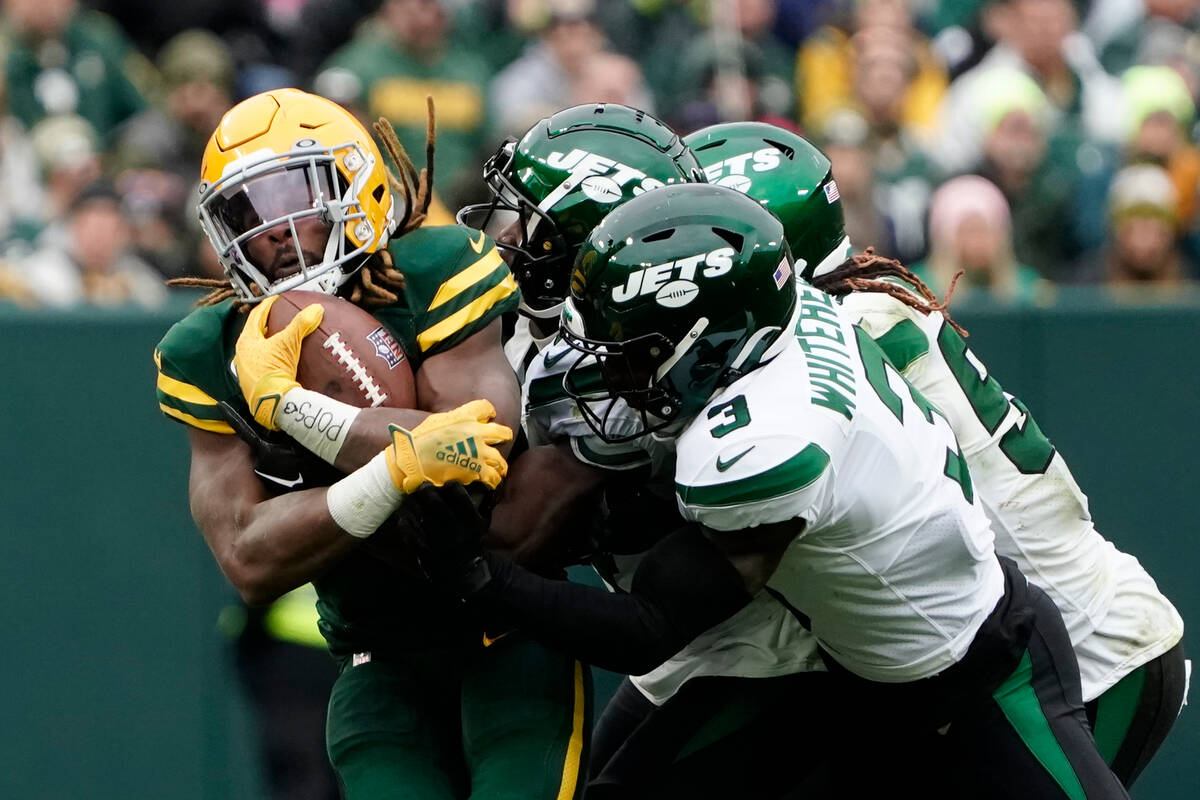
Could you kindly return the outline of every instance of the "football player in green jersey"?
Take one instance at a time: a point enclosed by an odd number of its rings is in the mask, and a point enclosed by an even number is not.
[[[1130,787],[1165,739],[1184,701],[1186,680],[1182,618],[1133,556],[1122,553],[1096,531],[1084,497],[1063,460],[1018,398],[1012,398],[967,347],[963,335],[928,288],[899,263],[867,254],[849,259],[840,203],[828,160],[803,137],[764,123],[730,123],[709,127],[686,138],[712,181],[739,188],[780,217],[801,274],[819,289],[842,298],[842,308],[877,341],[893,365],[950,419],[997,535],[996,548],[1050,595],[1064,616],[1080,666],[1083,696],[1101,753],[1125,785]]]
[[[352,116],[332,102],[295,90],[277,90],[252,97],[229,111],[211,137],[202,167],[200,218],[228,275],[192,314],[171,329],[156,348],[159,404],[165,414],[187,425],[191,452],[190,502],[197,522],[224,573],[248,602],[261,604],[311,580],[317,589],[320,629],[341,669],[329,702],[327,748],[347,798],[575,797],[588,733],[586,674],[581,664],[516,634],[487,646],[451,599],[424,582],[402,544],[410,493],[429,493],[428,484],[479,482],[494,488],[506,469],[500,452],[517,417],[517,385],[500,349],[499,315],[518,305],[516,282],[486,234],[458,227],[421,227],[430,187],[407,171],[395,197],[379,148]],[[414,371],[417,409],[353,408],[298,386],[295,375],[301,341],[320,323],[321,306],[306,307],[277,335],[265,336],[266,314],[278,293],[298,288],[338,294],[372,311]],[[338,420],[336,436],[317,435],[286,409],[305,400]],[[473,438],[481,458],[464,466],[436,459],[437,449]]]

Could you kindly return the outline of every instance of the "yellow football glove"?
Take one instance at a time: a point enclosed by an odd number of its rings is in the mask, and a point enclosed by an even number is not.
[[[514,436],[510,428],[492,421],[497,413],[488,400],[475,400],[448,412],[432,414],[410,431],[395,425],[389,426],[393,444],[386,450],[388,467],[394,485],[407,495],[428,482],[440,487],[451,480],[466,484],[478,481],[494,489],[507,471],[507,462],[492,445],[510,442]]]
[[[268,316],[277,296],[271,296],[260,302],[250,313],[236,344],[234,362],[239,383],[246,401],[256,421],[268,430],[278,430],[274,417],[286,392],[300,386],[296,377],[303,339],[318,328],[323,318],[323,307],[316,303],[301,309],[282,331],[266,337]]]

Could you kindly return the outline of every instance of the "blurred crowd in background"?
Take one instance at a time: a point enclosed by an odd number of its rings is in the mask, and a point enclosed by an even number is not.
[[[203,145],[224,112],[238,100],[273,87],[294,86],[326,95],[367,119],[388,117],[419,167],[423,163],[427,95],[434,97],[438,127],[434,189],[448,210],[482,198],[481,164],[502,142],[558,108],[589,101],[623,102],[657,114],[683,134],[719,121],[757,119],[796,129],[824,149],[833,162],[851,241],[913,266],[939,294],[964,269],[955,295],[999,303],[1040,303],[1061,284],[1162,285],[1169,297],[1200,277],[1200,149],[1196,114],[1200,85],[1200,0],[187,0],[1,0],[0,24],[0,300],[30,306],[162,304],[165,277],[221,274],[194,214]]]

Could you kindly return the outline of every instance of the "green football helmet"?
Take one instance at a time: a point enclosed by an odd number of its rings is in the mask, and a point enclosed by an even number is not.
[[[829,159],[804,137],[774,125],[758,122],[736,122],[708,126],[683,139],[699,161],[709,182],[738,189],[763,204],[781,220],[799,273],[806,281],[830,271],[844,262],[851,252],[851,245],[845,231],[843,209]]]
[[[620,104],[586,104],[562,110],[536,123],[519,141],[510,139],[484,164],[484,179],[493,195],[492,202],[465,207],[457,216],[459,223],[488,231],[498,210],[512,212],[515,222],[502,232],[491,230],[522,288],[522,312],[543,319],[557,318],[567,290],[567,277],[579,246],[604,215],[622,203],[655,187],[702,179],[699,164],[674,131],[647,113]]]
[[[566,343],[582,354],[564,375],[564,388],[577,402],[585,420],[601,438],[611,442],[633,439],[694,417],[715,392],[765,362],[785,344],[798,299],[793,263],[781,223],[761,205],[733,189],[699,183],[666,187],[630,200],[605,217],[583,244],[571,275],[570,293],[564,304],[560,331]],[[640,418],[631,431],[626,407]]]

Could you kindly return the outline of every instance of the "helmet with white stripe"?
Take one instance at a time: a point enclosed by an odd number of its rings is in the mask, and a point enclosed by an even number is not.
[[[458,213],[459,223],[491,232],[522,288],[522,313],[544,319],[557,318],[567,291],[568,275],[578,249],[596,224],[613,208],[653,188],[702,179],[698,163],[673,129],[646,113],[620,104],[588,104],[568,108],[538,122],[519,140],[508,139],[485,164],[484,178],[493,196],[491,202],[466,207]]]

